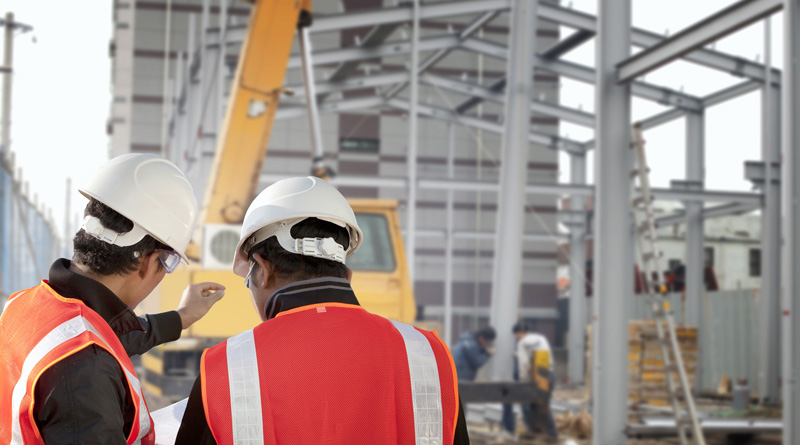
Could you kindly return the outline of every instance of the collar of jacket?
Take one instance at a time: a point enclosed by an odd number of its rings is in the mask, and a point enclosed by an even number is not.
[[[118,337],[135,330],[144,330],[135,313],[110,290],[102,284],[90,278],[78,274],[69,270],[71,263],[68,259],[59,259],[54,262],[50,268],[48,284],[62,297],[80,300],[104,319],[109,325]]]
[[[293,282],[275,291],[268,299],[265,305],[266,320],[271,319],[281,312],[308,305],[323,303],[342,303],[360,306],[348,280],[334,277],[323,277]]]

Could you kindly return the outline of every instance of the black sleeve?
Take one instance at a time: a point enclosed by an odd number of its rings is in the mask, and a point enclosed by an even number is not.
[[[176,440],[175,445],[186,444],[195,445],[216,445],[217,443],[212,434],[206,419],[202,399],[201,377],[198,375],[193,386]]]
[[[182,331],[182,323],[180,317],[176,311],[170,311],[164,313],[152,315],[147,315],[138,318],[140,323],[144,330],[132,330],[120,336],[120,341],[128,354],[130,356],[142,354],[154,347],[161,344],[179,339]]]
[[[470,443],[465,416],[463,409],[463,406],[459,397],[459,410],[457,422],[454,437],[454,445],[459,445],[464,444],[469,445]]]
[[[35,386],[34,393],[35,402],[33,409],[34,419],[44,442],[49,445],[72,444],[126,444],[132,426],[135,410],[128,388],[126,379],[116,359],[100,347],[92,345],[61,360],[43,373]]]

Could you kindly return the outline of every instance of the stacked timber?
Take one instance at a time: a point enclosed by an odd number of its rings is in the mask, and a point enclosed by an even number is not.
[[[651,320],[630,320],[628,328],[629,332],[628,345],[628,394],[630,403],[641,403],[659,406],[667,406],[671,404],[667,384],[667,375],[664,365],[660,343],[658,339],[655,322]],[[690,386],[694,385],[696,365],[698,356],[697,335],[697,327],[681,326],[676,328],[676,333]],[[586,380],[587,396],[590,395],[592,360],[591,354],[593,337],[591,325],[587,329],[587,375]],[[676,372],[673,376],[677,388],[678,376]],[[675,363],[674,356],[671,363]]]

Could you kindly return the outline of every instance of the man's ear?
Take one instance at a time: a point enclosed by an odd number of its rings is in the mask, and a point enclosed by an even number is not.
[[[272,263],[265,260],[260,254],[256,253],[253,255],[253,259],[258,265],[257,270],[254,270],[250,281],[258,287],[265,289],[269,287],[270,280],[274,274],[274,267]]]
[[[148,272],[157,273],[159,270],[160,265],[159,262],[158,253],[155,251],[147,255],[142,256],[139,261],[138,272],[139,276],[143,279],[147,277]]]
[[[353,274],[352,270],[348,267],[345,269],[347,270],[345,279],[346,278],[349,281],[353,280],[352,279]]]

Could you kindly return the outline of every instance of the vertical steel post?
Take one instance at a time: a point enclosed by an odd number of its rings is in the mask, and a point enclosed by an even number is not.
[[[407,218],[406,225],[406,253],[407,265],[411,281],[412,289],[415,284],[415,278],[416,222],[417,186],[417,150],[418,110],[419,84],[418,79],[420,22],[419,0],[414,0],[412,18],[411,59],[409,68],[410,72],[410,95],[409,99],[410,105],[408,118],[409,122],[407,165],[408,193],[406,214]]]
[[[187,52],[188,56],[187,67],[187,71],[185,75],[185,83],[186,83],[184,108],[186,112],[184,131],[185,146],[175,148],[179,150],[178,157],[181,163],[179,165],[186,172],[188,168],[188,152],[196,137],[194,93],[192,95],[193,76],[194,70],[199,68],[198,62],[199,58],[196,54],[205,50],[202,46],[198,52],[195,41],[197,32],[196,27],[197,15],[193,13],[189,15],[188,28],[188,37]]]
[[[504,123],[496,231],[491,301],[491,323],[497,330],[496,352],[491,371],[492,380],[510,381],[512,377],[512,358],[514,343],[511,327],[518,317],[519,299],[521,285],[525,195],[529,151],[530,107],[533,79],[532,71],[535,39],[537,0],[515,0],[512,4],[506,91],[505,96]]]
[[[226,108],[225,93],[226,80],[225,76],[226,68],[226,51],[228,11],[228,0],[219,0],[220,7],[219,24],[219,41],[220,43],[218,57],[217,80],[217,97],[216,124],[215,131],[219,132],[223,122]]]
[[[632,291],[633,273],[629,178],[632,166],[630,104],[630,85],[617,83],[616,65],[630,55],[631,0],[598,0],[598,31],[596,41],[596,67],[595,100],[596,117],[595,132],[597,141],[595,163],[595,227],[592,366],[593,415],[595,427],[593,445],[626,444],[628,381],[627,371],[628,307],[626,303]]]
[[[771,17],[765,18],[765,82],[762,92],[762,160],[765,166],[764,197],[764,206],[761,212],[762,239],[761,246],[761,284],[759,301],[761,333],[758,364],[759,364],[758,385],[759,396],[762,402],[778,403],[780,399],[779,377],[780,373],[780,317],[781,249],[781,186],[779,181],[774,177],[772,167],[780,162],[780,136],[781,132],[780,111],[781,103],[780,90],[773,82],[772,74],[771,37]]]
[[[797,382],[800,375],[800,299],[800,235],[797,231],[800,220],[800,178],[797,174],[800,169],[800,128],[795,120],[800,116],[800,0],[784,0],[784,63],[782,84],[783,92],[782,117],[782,137],[783,157],[782,184],[783,243],[782,294],[781,298],[782,312],[783,441],[785,445],[800,444],[800,387]]]
[[[574,384],[583,384],[585,379],[585,328],[587,323],[585,282],[586,244],[584,237],[586,230],[585,225],[572,224],[570,228],[570,276],[569,335],[568,368],[569,383]],[[582,185],[586,183],[586,155],[570,154],[571,183],[575,185]],[[584,216],[584,198],[573,195],[570,199],[570,211],[575,212],[581,212]]]
[[[64,238],[62,254],[64,258],[71,258],[72,237],[72,233],[70,229],[71,198],[72,192],[71,177],[66,177],[65,196],[65,202],[64,221],[63,234]]]
[[[698,356],[695,374],[695,394],[701,392],[702,372],[703,337],[706,329],[703,325],[704,272],[704,220],[702,215],[703,203],[699,202],[688,202],[684,204],[686,209],[685,270],[686,318],[684,322],[698,327]],[[686,119],[686,180],[703,183],[704,179],[705,166],[704,125],[705,119],[704,112],[687,112]]]
[[[172,0],[166,0],[166,7],[164,25],[165,32],[164,43],[164,51],[162,77],[162,112],[160,141],[161,147],[161,155],[166,157],[167,153],[168,130],[169,122],[170,87],[169,82],[169,78],[171,55],[171,50]]]
[[[445,255],[444,302],[444,321],[443,325],[445,333],[445,342],[448,346],[452,345],[452,293],[453,271],[454,215],[454,190],[447,190],[446,238]],[[453,123],[448,123],[447,127],[448,131],[448,147],[447,170],[447,176],[450,180],[454,179],[455,132]]]
[[[13,292],[15,290],[10,287],[6,276],[9,270],[9,261],[13,261],[7,246],[12,242],[8,228],[10,220],[10,208],[12,204],[12,196],[11,189],[13,177],[13,168],[9,165],[11,109],[11,103],[13,66],[13,30],[14,14],[8,11],[5,16],[4,45],[3,67],[6,71],[3,75],[3,84],[2,121],[0,130],[2,139],[0,139],[0,277],[0,294]]]
[[[313,160],[313,164],[312,171],[323,171],[324,167],[324,151],[320,119],[318,109],[317,97],[315,88],[314,71],[312,60],[312,50],[310,34],[308,27],[302,26],[299,33],[300,49],[306,95],[306,103],[311,133]]]

